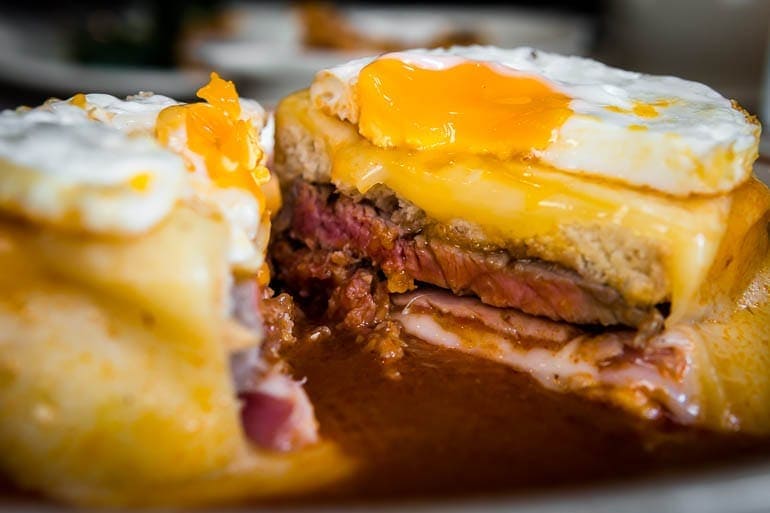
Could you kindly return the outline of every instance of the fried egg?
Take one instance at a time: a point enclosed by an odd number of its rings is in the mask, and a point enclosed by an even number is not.
[[[196,201],[209,205],[226,219],[230,228],[230,259],[233,266],[248,271],[262,270],[269,231],[269,213],[261,186],[269,177],[259,139],[261,130],[267,120],[265,110],[256,102],[238,97],[234,85],[212,74],[211,82],[197,93],[205,102],[185,104],[161,95],[142,93],[122,99],[106,94],[78,94],[66,100],[51,100],[40,106],[3,112],[0,116],[0,171],[9,177],[0,183],[0,208],[22,217],[68,229],[122,236],[145,233],[163,220],[179,201]]]
[[[541,163],[564,172],[593,176],[674,195],[713,194],[729,191],[749,179],[757,155],[760,125],[737,105],[705,85],[673,77],[655,76],[615,69],[589,59],[551,54],[528,48],[505,49],[475,46],[432,50],[419,49],[360,59],[318,72],[310,90],[314,107],[355,125],[362,136],[376,146],[385,148],[440,149],[453,153],[489,154],[504,160],[519,158],[538,159]]]
[[[132,137],[116,128],[91,119],[84,110],[65,102],[50,102],[37,108],[3,112],[0,116],[0,171],[5,177],[0,183],[0,208],[23,217],[69,228],[105,233],[136,234],[147,230],[163,219],[184,194],[185,170],[181,158],[167,150],[151,137]]]

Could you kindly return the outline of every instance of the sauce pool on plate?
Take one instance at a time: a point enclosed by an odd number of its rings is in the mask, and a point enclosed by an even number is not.
[[[711,468],[740,460],[770,456],[770,440],[742,435],[725,435],[640,420],[611,407],[574,396],[550,392],[535,384],[530,378],[503,365],[407,339],[404,357],[384,367],[378,356],[342,333],[334,333],[328,338],[314,342],[303,340],[289,357],[295,376],[307,378],[306,389],[315,408],[322,435],[336,442],[360,464],[354,478],[324,491],[321,496],[307,497],[308,501],[432,499],[483,494],[519,495],[551,489],[568,488]]]

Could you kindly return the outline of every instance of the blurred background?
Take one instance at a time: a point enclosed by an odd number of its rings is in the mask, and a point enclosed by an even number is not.
[[[290,91],[306,86],[318,69],[359,56],[410,47],[430,47],[477,43],[509,47],[528,45],[549,51],[594,57],[620,67],[657,74],[671,74],[704,82],[770,122],[770,0],[657,0],[531,1],[443,3],[280,2],[268,3],[199,0],[84,2],[61,3],[58,7],[31,0],[0,8],[0,108],[39,103],[49,96],[68,97],[77,92],[107,92],[121,96],[147,90],[189,100],[211,69],[236,82],[241,93],[270,105]]]

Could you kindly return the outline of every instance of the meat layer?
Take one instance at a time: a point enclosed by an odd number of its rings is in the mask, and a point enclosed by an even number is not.
[[[367,259],[386,274],[389,292],[403,292],[413,289],[417,281],[452,290],[457,295],[476,295],[486,304],[498,307],[515,308],[530,314],[578,324],[622,325],[635,326],[660,322],[660,314],[656,309],[629,305],[614,288],[589,280],[562,266],[533,259],[517,259],[504,251],[487,251],[463,246],[427,231],[417,232],[392,220],[387,212],[365,201],[358,201],[345,195],[335,194],[329,186],[315,185],[297,179],[290,200],[290,235],[309,248],[342,251],[348,259]]]
[[[252,443],[266,449],[284,451],[298,449],[318,441],[318,428],[313,408],[301,383],[291,377],[281,357],[284,348],[295,342],[294,321],[296,313],[290,296],[283,294],[273,297],[262,297],[266,294],[253,279],[237,281],[231,288],[232,313],[235,320],[246,329],[264,334],[263,344],[238,348],[230,352],[230,367],[236,392],[241,403],[241,417],[244,433]]]
[[[489,307],[472,298],[460,298],[444,291],[428,290],[393,296],[394,309],[393,316],[402,324],[404,332],[431,343],[502,363],[529,374],[548,389],[574,392],[594,398],[615,403],[642,417],[653,419],[671,417],[684,424],[692,423],[698,410],[694,403],[697,385],[693,382],[690,361],[692,349],[686,345],[672,345],[663,337],[651,337],[644,348],[633,347],[634,330],[611,330],[595,333],[583,331],[573,326],[534,317],[512,310]]]
[[[658,418],[669,415],[684,423],[692,423],[688,371],[688,347],[672,346],[656,335],[624,327],[598,330],[527,314],[515,309],[489,306],[472,297],[458,297],[448,291],[426,286],[404,294],[388,293],[386,283],[365,259],[356,259],[347,252],[301,246],[283,238],[272,245],[272,254],[279,270],[278,277],[309,307],[318,309],[317,314],[326,322],[336,323],[339,328],[363,334],[362,340],[386,361],[398,357],[399,345],[392,342],[404,340],[404,335],[411,335],[428,342],[496,361],[530,374],[545,386],[553,389],[576,392],[620,405],[645,418]],[[640,335],[644,337],[644,344],[635,343]]]

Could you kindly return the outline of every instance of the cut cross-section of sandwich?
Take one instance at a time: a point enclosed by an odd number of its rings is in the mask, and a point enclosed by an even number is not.
[[[123,100],[102,94],[90,94],[0,114],[0,409],[0,470],[20,486],[71,502],[92,505],[178,505],[218,502],[308,490],[345,475],[350,466],[336,448],[319,440],[313,409],[300,384],[283,371],[278,344],[292,336],[290,323],[270,325],[270,317],[289,319],[290,301],[268,296],[269,271],[265,261],[271,211],[278,201],[265,185],[270,178],[258,137],[267,117],[259,104],[238,97],[232,84],[212,75],[211,83],[198,92],[206,102],[183,104],[159,95],[143,94]]]
[[[286,193],[285,227],[272,252],[283,283],[301,297],[327,297],[326,312],[348,327],[380,330],[387,324],[424,340],[509,364],[554,389],[570,391],[618,404],[638,415],[723,430],[770,431],[770,335],[765,328],[770,312],[767,228],[770,192],[751,175],[761,129],[755,119],[705,85],[668,77],[656,77],[614,69],[586,59],[553,55],[526,48],[457,47],[447,50],[416,50],[363,59],[319,72],[310,88],[283,99],[276,112],[276,170]]]

